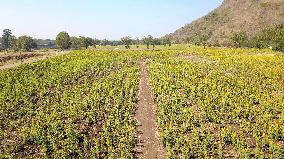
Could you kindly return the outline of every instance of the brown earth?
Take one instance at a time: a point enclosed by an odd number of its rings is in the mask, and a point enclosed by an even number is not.
[[[149,76],[147,72],[146,65],[145,61],[144,60],[140,62],[141,71],[139,88],[138,101],[136,113],[135,118],[137,119],[138,123],[137,133],[138,141],[137,145],[135,149],[136,155],[137,158],[146,159],[166,159],[165,154],[166,154],[159,140],[159,133],[158,128],[155,121],[156,117],[156,108],[154,102],[154,100],[151,93],[151,88],[149,84]]]
[[[52,57],[62,55],[68,53],[68,51],[60,51],[62,52],[54,51],[49,51],[47,52],[40,52],[22,53],[23,54],[17,53],[10,53],[0,54],[0,70],[8,69],[16,67],[21,65],[24,64],[35,62],[41,60]]]
[[[12,55],[0,56],[0,66],[4,65],[6,62],[14,60],[20,60],[18,61],[23,60],[29,58],[40,56],[44,56],[42,54],[38,54],[30,53],[29,54],[15,55],[14,54]]]

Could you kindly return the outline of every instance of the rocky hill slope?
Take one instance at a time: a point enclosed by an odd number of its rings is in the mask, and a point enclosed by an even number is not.
[[[211,44],[215,44],[226,45],[230,43],[229,38],[233,33],[238,32],[245,32],[250,37],[256,36],[258,34],[264,29],[273,27],[280,24],[284,24],[284,0],[224,0],[221,6],[217,8],[211,12],[207,15],[187,25],[168,35],[176,42],[186,41],[186,39],[191,39],[191,41],[195,41],[205,34],[210,36],[208,40]]]

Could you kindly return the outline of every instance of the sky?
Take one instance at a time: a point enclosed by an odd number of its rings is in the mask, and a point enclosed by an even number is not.
[[[133,38],[140,38],[150,34],[156,37],[160,37],[166,34],[173,32],[179,28],[203,16],[221,4],[223,0],[0,0],[0,31],[7,28],[11,29],[13,34],[17,36],[28,35],[35,38],[48,39],[55,39],[56,35],[61,31],[66,31],[72,36],[85,36],[102,39],[116,40],[128,35]]]

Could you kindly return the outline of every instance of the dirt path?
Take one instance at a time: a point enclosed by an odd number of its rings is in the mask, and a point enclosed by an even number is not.
[[[24,64],[35,62],[41,60],[45,60],[43,59],[50,58],[56,56],[62,55],[68,53],[68,51],[64,51],[66,52],[61,52],[50,54],[42,55],[44,56],[33,57],[26,59],[25,59],[21,62],[19,59],[17,62],[13,63],[9,63],[5,64],[2,66],[0,66],[0,70],[8,69],[16,67],[21,65]]]
[[[138,99],[138,103],[135,117],[138,121],[139,126],[137,131],[138,133],[138,143],[135,149],[137,153],[137,158],[146,159],[166,159],[164,150],[161,145],[159,139],[159,135],[157,126],[155,121],[156,117],[155,110],[156,112],[153,96],[152,98],[151,89],[149,83],[149,76],[146,69],[146,64],[144,60],[140,62],[141,71],[139,89]]]

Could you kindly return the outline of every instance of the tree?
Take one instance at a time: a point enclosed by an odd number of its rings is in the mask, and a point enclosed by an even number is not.
[[[37,47],[37,45],[35,41],[32,37],[28,36],[20,36],[16,41],[17,48],[20,50],[27,51],[32,51],[30,50]]]
[[[161,43],[160,39],[156,38],[155,37],[152,41],[152,43],[151,43],[153,47],[153,51],[154,50],[156,45],[160,45]]]
[[[87,49],[89,46],[93,46],[94,44],[94,39],[93,39],[89,37],[83,37],[81,36],[80,38],[82,46]]]
[[[59,48],[63,50],[69,49],[71,45],[71,40],[69,34],[66,32],[61,32],[57,35],[56,39],[56,43]]]
[[[247,36],[245,32],[236,32],[238,33],[234,33],[231,38],[231,40],[233,44],[236,48],[238,48],[244,45],[247,40]]]
[[[269,34],[271,39],[270,40],[270,44],[268,45],[271,45],[273,50],[277,51],[281,51],[284,52],[284,25],[282,24],[283,25],[278,25],[274,28],[271,28],[270,30],[270,34]]]
[[[273,50],[280,51],[284,52],[284,25],[282,24],[283,25],[278,25],[272,28],[266,29],[263,30],[260,34],[253,38],[248,41],[248,43],[250,47],[263,48],[267,48],[268,46],[272,47]]]
[[[126,49],[130,49],[130,46],[132,41],[130,37],[128,36],[126,37],[121,38],[122,43],[125,45]]]
[[[100,40],[102,41],[100,42],[102,46],[106,46],[109,45],[110,42],[106,39],[102,39],[104,40]]]
[[[284,52],[284,39],[280,41],[278,41],[273,47],[272,45],[273,50],[280,51]]]
[[[265,41],[264,41],[259,37],[255,37],[251,38],[248,42],[248,46],[250,47],[259,48],[257,49],[265,48],[268,44],[267,45]]]
[[[136,45],[137,48],[139,48],[140,43],[140,39],[139,38],[135,38],[133,41],[133,44]]]
[[[95,49],[97,45],[100,45],[101,41],[100,40],[95,38],[94,41],[93,47],[94,45]]]
[[[2,48],[5,49],[9,49],[11,46],[9,40],[11,39],[12,35],[12,33],[10,29],[5,29],[3,30],[2,41]]]
[[[166,46],[168,44],[170,48],[171,44],[172,46],[171,39],[170,37],[166,37],[165,39],[164,37],[163,44]]]
[[[147,35],[149,36],[143,38],[142,40],[143,42],[147,47],[148,50],[149,48],[149,46],[152,45],[153,41],[153,37],[151,35]]]
[[[71,37],[70,40],[71,45],[69,46],[73,49],[78,49],[76,50],[81,49],[82,46],[80,38],[76,37]]]
[[[14,51],[18,51],[19,49],[17,41],[17,38],[13,35],[9,37],[8,41],[9,49],[13,50]]]
[[[187,45],[189,45],[192,41],[191,37],[186,37],[185,42],[186,40]]]
[[[205,49],[208,42],[208,41],[212,35],[212,32],[208,32],[205,28],[205,31],[204,29],[199,37],[199,40],[201,44],[202,44],[204,49]]]

